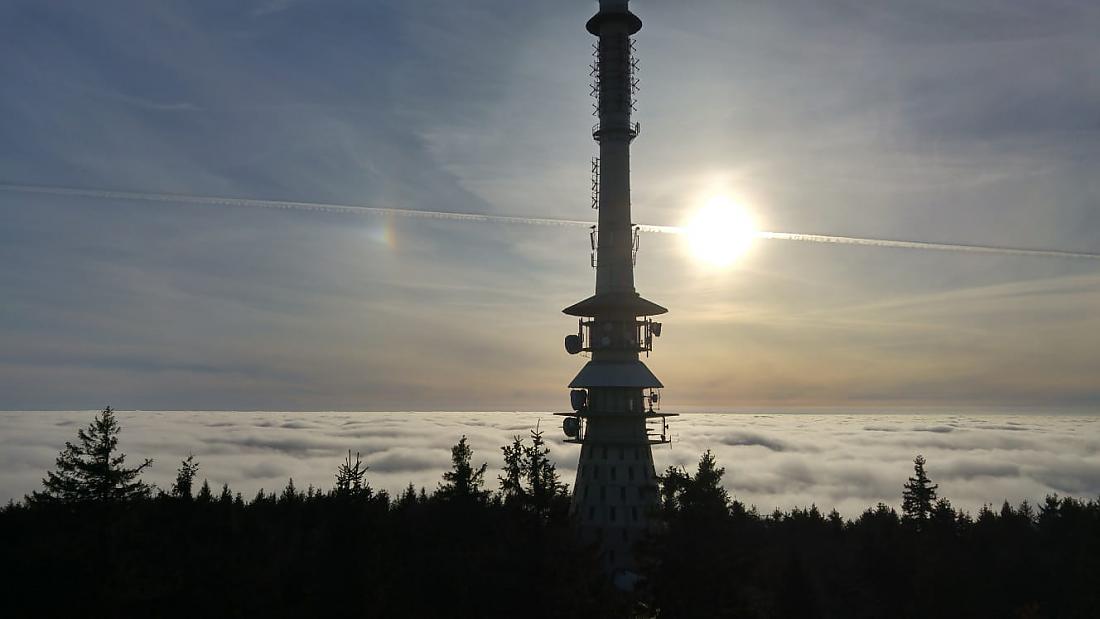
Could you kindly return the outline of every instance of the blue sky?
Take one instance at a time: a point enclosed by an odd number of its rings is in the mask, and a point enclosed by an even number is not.
[[[586,85],[591,39],[582,27],[595,2],[54,2],[0,1],[0,182],[293,200],[574,219],[589,218],[590,107]],[[561,337],[575,326],[558,310],[590,294],[592,279],[584,230],[141,203],[0,192],[0,409],[163,408],[341,410],[539,409],[565,405],[565,386],[581,363],[562,352]],[[640,136],[633,149],[635,220],[676,225],[715,192],[740,196],[767,230],[1100,251],[1100,73],[1100,8],[1087,1],[857,2],[636,2],[631,5],[642,18]],[[650,366],[665,383],[669,407],[717,409],[772,406],[1097,408],[1100,403],[1100,275],[1094,262],[760,242],[731,269],[715,272],[692,261],[680,238],[644,236],[637,275],[641,293],[671,309]]]

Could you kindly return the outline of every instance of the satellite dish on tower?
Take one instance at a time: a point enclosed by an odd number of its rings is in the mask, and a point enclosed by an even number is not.
[[[563,431],[567,437],[574,438],[578,436],[580,428],[580,420],[576,417],[568,417],[563,420]]]
[[[565,342],[564,342],[566,351],[570,354],[579,354],[583,349],[583,343],[580,336],[576,334],[570,334],[565,337]]]
[[[586,409],[588,404],[588,394],[586,390],[580,389],[575,389],[570,391],[570,399],[573,410],[579,412]]]

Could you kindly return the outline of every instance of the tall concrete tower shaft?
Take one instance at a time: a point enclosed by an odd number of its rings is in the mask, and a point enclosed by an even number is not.
[[[650,446],[667,442],[667,415],[657,412],[659,381],[640,359],[640,353],[650,354],[654,337],[660,335],[661,325],[650,318],[668,310],[643,298],[635,291],[634,274],[637,238],[631,217],[630,190],[630,147],[640,130],[632,120],[637,79],[632,36],[641,29],[641,20],[628,10],[628,0],[599,0],[600,11],[587,22],[587,30],[598,38],[593,70],[598,122],[592,136],[599,146],[598,175],[598,225],[593,234],[596,275],[595,295],[563,310],[567,314],[579,317],[578,334],[566,337],[566,349],[572,353],[588,352],[592,357],[570,384],[573,413],[565,413],[563,427],[571,442],[582,444],[572,508],[586,534],[601,541],[606,562],[612,570],[630,570],[633,565],[632,547],[650,525],[651,514],[657,502],[656,478]]]

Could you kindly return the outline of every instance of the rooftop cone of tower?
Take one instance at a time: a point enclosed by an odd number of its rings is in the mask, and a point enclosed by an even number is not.
[[[589,353],[590,359],[570,383],[572,412],[564,414],[563,428],[570,442],[582,445],[571,508],[585,535],[601,544],[605,565],[615,574],[629,574],[634,566],[633,546],[649,528],[657,502],[656,474],[652,457],[651,445],[669,443],[666,418],[673,415],[658,412],[660,382],[639,357],[643,353],[649,356],[654,338],[660,336],[661,324],[650,319],[668,310],[641,297],[635,290],[634,273],[638,236],[631,218],[630,191],[630,146],[641,128],[632,119],[637,88],[637,67],[632,36],[642,28],[641,20],[628,9],[628,0],[600,0],[598,13],[587,22],[587,31],[598,37],[592,71],[597,123],[591,131],[600,153],[593,161],[593,206],[598,208],[598,224],[592,231],[593,265],[596,270],[595,294],[565,309],[563,313],[579,317],[578,332],[565,338],[568,353]]]

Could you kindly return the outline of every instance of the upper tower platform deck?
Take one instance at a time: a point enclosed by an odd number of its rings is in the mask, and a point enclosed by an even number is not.
[[[616,313],[629,313],[633,317],[650,316],[655,316],[667,313],[667,309],[642,297],[638,293],[618,292],[596,294],[562,310],[564,314],[581,317],[593,317]]]
[[[641,20],[629,10],[626,0],[601,0],[600,5],[600,11],[586,22],[586,29],[590,33],[599,37],[602,25],[613,22],[618,22],[626,25],[626,34],[632,35],[638,32],[642,26]]]

